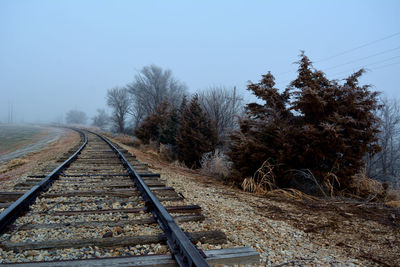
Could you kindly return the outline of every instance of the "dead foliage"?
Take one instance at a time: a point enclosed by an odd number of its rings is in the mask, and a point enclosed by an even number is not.
[[[134,147],[139,147],[141,145],[141,141],[137,138],[129,135],[124,134],[120,134],[120,135],[113,137],[113,139],[125,145],[126,145]]]
[[[355,176],[363,166],[366,153],[380,151],[376,143],[378,130],[377,120],[373,112],[380,108],[377,97],[378,93],[370,91],[370,85],[359,85],[359,80],[365,70],[358,71],[348,77],[342,82],[327,79],[323,72],[314,69],[310,60],[302,52],[298,65],[298,77],[290,83],[289,87],[282,92],[275,88],[275,78],[270,72],[262,76],[260,82],[248,84],[248,88],[260,101],[256,103],[248,103],[245,109],[246,113],[239,121],[240,129],[231,134],[231,143],[229,155],[234,164],[233,180],[239,184],[243,184],[247,187],[256,190],[258,186],[265,186],[265,190],[270,190],[271,185],[281,188],[296,188],[306,193],[324,196],[333,196],[337,192],[350,189],[350,184],[359,177]],[[270,179],[253,177],[255,173],[259,173],[259,169],[267,159],[273,166],[274,182]]]
[[[271,165],[267,159],[257,170],[253,176],[244,179],[241,185],[243,190],[247,192],[253,192],[259,194],[266,194],[267,192],[277,188],[275,179],[275,175],[273,171],[275,166]]]
[[[176,160],[176,154],[175,150],[173,146],[168,144],[162,144],[161,142],[159,149],[159,154],[162,159],[168,162],[172,162]]]
[[[347,190],[337,192],[337,196],[345,197],[349,197],[362,200],[368,202],[375,202],[384,203],[396,207],[400,207],[400,192],[393,189],[389,188],[388,184],[367,177],[365,170],[360,172],[353,176],[350,184]]]
[[[157,155],[157,157],[159,157],[158,150],[159,152],[159,147],[157,142],[155,141],[149,141],[149,143],[145,144],[141,144],[139,147],[140,150],[148,153]]]
[[[200,162],[201,166],[200,172],[209,175],[213,175],[220,178],[224,179],[228,178],[231,172],[231,168],[232,162],[230,162],[228,157],[221,151],[217,149],[214,151],[203,154],[202,158]]]

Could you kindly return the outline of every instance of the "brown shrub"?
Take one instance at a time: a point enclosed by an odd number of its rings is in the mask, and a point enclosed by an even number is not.
[[[400,206],[400,191],[398,190],[392,189],[388,189],[386,196],[385,203],[386,204],[395,207],[399,208]]]
[[[265,181],[253,176],[268,158],[274,166],[273,171],[275,179],[274,184],[279,188],[295,188],[309,194],[325,195],[349,189],[353,180],[358,178],[352,178],[364,166],[364,157],[367,152],[374,153],[380,149],[376,144],[377,120],[373,112],[380,107],[377,101],[377,92],[370,91],[368,85],[363,86],[359,85],[359,79],[365,71],[361,70],[351,75],[343,82],[327,79],[324,73],[313,68],[311,62],[303,53],[299,62],[298,77],[281,93],[275,86],[274,76],[270,73],[263,75],[260,83],[250,83],[247,89],[253,93],[260,101],[256,103],[249,103],[245,109],[245,115],[239,119],[240,129],[231,134],[231,138],[229,155],[234,165],[233,178],[236,183],[241,184],[246,177],[252,177],[253,183],[247,178],[245,185],[253,184],[262,185]],[[269,190],[267,182],[265,190]]]
[[[229,176],[231,172],[232,162],[230,162],[227,156],[221,151],[217,149],[214,151],[203,154],[202,158],[200,162],[201,166],[201,172],[208,175],[214,175],[219,177],[225,179]]]
[[[351,183],[350,183],[347,191],[359,197],[364,198],[370,200],[375,200],[384,198],[385,193],[386,189],[384,187],[380,182],[370,178],[366,176],[365,171],[362,171],[353,176],[352,179]]]
[[[122,134],[115,137],[113,138],[117,141],[125,145],[134,147],[136,148],[140,146],[141,145],[141,141],[138,138],[131,136],[123,134]]]
[[[159,150],[159,154],[161,158],[162,159],[168,162],[173,162],[175,159],[176,161],[176,154],[174,150],[172,145],[166,144],[160,144]]]

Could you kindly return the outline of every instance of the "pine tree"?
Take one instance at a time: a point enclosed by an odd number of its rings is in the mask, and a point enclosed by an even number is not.
[[[181,118],[181,123],[179,127],[177,136],[178,156],[179,160],[183,161],[187,166],[195,168],[200,167],[200,159],[204,153],[214,150],[216,143],[216,131],[213,127],[209,119],[198,103],[198,97],[196,94],[183,111]]]

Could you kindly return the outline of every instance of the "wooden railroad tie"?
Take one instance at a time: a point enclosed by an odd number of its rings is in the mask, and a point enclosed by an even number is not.
[[[172,259],[171,255],[146,255],[144,256],[135,256],[112,258],[100,258],[84,260],[63,260],[44,262],[39,262],[19,263],[17,266],[22,267],[50,267],[48,266],[57,267],[80,267],[85,266],[90,267],[99,266],[118,267],[122,266],[141,267],[166,267],[164,266],[175,267],[179,265]],[[210,250],[203,251],[206,260],[209,265],[259,265],[259,255],[254,249],[247,247],[237,247],[239,248],[234,248]],[[15,266],[12,264],[1,264],[5,267]]]

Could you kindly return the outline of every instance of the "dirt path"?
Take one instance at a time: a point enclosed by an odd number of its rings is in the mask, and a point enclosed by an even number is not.
[[[59,128],[39,126],[33,126],[5,125],[0,125],[0,143],[2,143],[2,146],[7,148],[7,150],[2,149],[2,153],[0,156],[0,164],[2,164],[13,159],[18,158],[29,153],[40,149],[44,147],[53,142],[57,141],[61,136],[65,135],[68,130],[63,128]]]
[[[54,131],[54,134],[49,137],[46,141],[41,142],[42,148],[39,149],[40,146],[31,146],[31,152],[7,162],[0,164],[0,191],[8,191],[13,189],[13,185],[25,179],[24,176],[32,174],[41,174],[43,169],[51,169],[60,164],[55,162],[59,158],[67,151],[74,146],[80,141],[80,137],[78,133],[74,131],[66,129],[59,131]],[[55,137],[59,134],[59,137]]]

